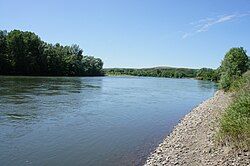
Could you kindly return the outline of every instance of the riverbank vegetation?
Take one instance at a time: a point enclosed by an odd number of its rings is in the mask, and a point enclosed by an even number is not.
[[[125,75],[140,76],[159,77],[179,78],[183,78],[183,77],[187,78],[191,78],[195,77],[197,71],[196,69],[180,68],[162,67],[157,67],[155,68],[151,68],[135,69],[123,68],[119,68],[105,69],[105,73],[108,75]]]
[[[246,71],[250,66],[249,58],[248,57],[245,50],[241,47],[239,48],[232,48],[226,55],[221,65],[221,66],[216,69],[206,68],[197,69],[183,68],[166,67],[144,68],[140,69],[128,68],[112,68],[104,69],[106,75],[121,75],[142,76],[157,77],[178,78],[195,78],[201,80],[207,80],[211,81],[220,82],[220,87],[225,90],[229,88],[231,81],[236,79],[240,76],[242,75],[243,71]],[[245,55],[243,56],[240,55]]]
[[[157,77],[176,78],[196,78],[202,80],[217,81],[218,79],[218,74],[217,70],[212,69],[208,68],[196,69],[183,68],[163,67],[157,67],[155,68],[133,69],[125,68],[118,68],[104,69],[106,75],[113,75],[111,76],[122,75],[140,76]]]
[[[226,109],[226,113],[223,116],[221,120],[221,127],[219,135],[224,143],[233,143],[236,147],[241,148],[245,148],[249,150],[250,150],[250,71],[248,71],[240,78],[234,82],[230,88],[230,90],[234,92],[235,93],[234,100],[230,106]]]
[[[202,80],[217,81],[218,79],[218,70],[216,70],[208,68],[195,69],[185,68],[162,67],[156,67],[154,68],[144,68],[140,69],[126,68],[116,68],[104,69],[106,75],[123,75],[140,76],[157,77],[176,78],[196,78]]]
[[[220,139],[221,137],[222,142],[232,144],[239,148],[247,149],[250,150],[250,79],[249,60],[246,54],[246,51],[242,48],[232,48],[225,56],[224,60],[223,60],[220,69],[221,73],[221,77],[219,82],[220,88],[233,93],[234,97],[232,102],[230,106],[226,109],[225,113],[221,119],[219,135]]]
[[[53,45],[45,42],[41,40],[39,36],[34,33],[30,32],[17,30],[14,30],[9,32],[5,31],[0,31],[0,75],[31,75],[54,76],[98,76],[103,75],[103,63],[101,59],[90,56],[83,55],[83,50],[77,45],[67,46],[63,46],[58,43]]]

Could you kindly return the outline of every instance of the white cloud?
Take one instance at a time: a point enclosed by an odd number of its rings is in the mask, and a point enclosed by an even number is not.
[[[199,20],[200,21],[189,23],[193,26],[193,30],[189,31],[191,32],[186,32],[182,37],[182,39],[184,39],[191,36],[195,35],[195,34],[208,31],[211,27],[217,25],[215,24],[220,24],[234,20],[241,17],[249,16],[250,15],[249,11],[248,13],[238,14],[233,14],[218,16],[214,18],[206,18]]]
[[[182,39],[184,39],[192,35],[189,33],[185,33],[182,37]]]

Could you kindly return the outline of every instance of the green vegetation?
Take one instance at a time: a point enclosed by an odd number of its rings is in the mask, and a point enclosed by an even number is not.
[[[166,67],[144,68],[140,69],[126,68],[116,68],[104,69],[106,75],[121,75],[142,76],[157,77],[180,78],[194,78],[202,80],[208,80],[217,82],[219,81],[220,88],[226,90],[230,87],[230,83],[234,80],[238,78],[246,71],[250,68],[250,61],[247,55],[245,50],[241,47],[239,48],[232,48],[227,52],[223,61],[221,65],[218,69],[203,68],[199,69],[179,68]]]
[[[220,68],[220,75],[221,75],[219,84],[220,86],[220,88],[227,90],[229,89],[232,82],[240,77],[243,73],[247,71],[248,67],[248,57],[245,50],[241,47],[239,48],[231,48],[226,54]]]
[[[249,150],[250,150],[250,71],[248,71],[248,72],[238,79],[231,84],[230,89],[231,91],[235,92],[235,96],[234,100],[231,105],[227,108],[226,112],[223,116],[221,120],[221,124],[220,133],[219,133],[223,141],[225,141],[233,143],[236,147],[241,148],[245,148]]]
[[[221,123],[219,135],[221,139],[225,142],[233,143],[236,147],[241,148],[245,148],[250,150],[250,71],[246,71],[249,69],[248,63],[249,63],[248,55],[247,57],[246,52],[243,48],[232,48],[225,56],[224,60],[223,60],[220,68],[221,76],[219,82],[220,88],[226,90],[224,91],[229,91],[233,92],[234,96],[233,102],[231,104],[227,109],[221,120]]]
[[[124,75],[141,76],[160,77],[179,78],[191,78],[195,77],[198,70],[196,69],[179,68],[161,67],[163,68],[158,67],[160,68],[154,68],[136,69],[128,69],[124,68],[124,69],[115,68],[109,69],[105,69],[105,73],[108,75]]]
[[[122,75],[141,76],[158,77],[177,78],[196,78],[202,80],[204,80],[217,81],[219,76],[218,75],[218,71],[213,69],[206,68],[198,69],[181,68],[163,67],[157,67],[155,68],[145,68],[141,69],[117,68],[106,69],[104,70],[107,75]]]
[[[10,32],[4,31],[0,31],[0,75],[35,75],[58,76],[98,76],[103,75],[102,66],[103,68],[103,63],[101,59],[90,56],[84,56],[82,49],[80,49],[78,45],[67,46],[63,46],[57,43],[56,45],[49,44],[43,41],[35,34],[31,32],[25,32],[17,30],[14,30]]]
[[[218,68],[217,70],[207,68],[203,68],[199,70],[198,71],[196,75],[196,78],[201,80],[205,80],[216,81],[216,83],[219,79],[219,72]]]

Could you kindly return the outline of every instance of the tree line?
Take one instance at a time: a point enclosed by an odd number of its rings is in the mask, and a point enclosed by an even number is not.
[[[162,67],[150,68],[139,69],[119,68],[115,68],[105,69],[105,73],[108,75],[122,75],[143,76],[157,77],[180,78],[194,78],[202,80],[208,80],[218,82],[220,81],[221,86],[224,88],[229,86],[228,83],[229,82],[235,79],[243,73],[248,69],[250,68],[250,62],[245,50],[241,47],[237,48],[231,48],[226,54],[223,61],[222,62],[221,66],[216,69],[206,68],[197,69],[181,68]]]
[[[105,73],[109,75],[124,75],[141,76],[160,77],[179,78],[187,77],[190,78],[195,77],[197,71],[196,69],[180,68],[174,68],[166,67],[168,68],[162,67],[158,67],[156,68],[152,68],[136,69],[118,68],[105,69]]]
[[[105,73],[108,75],[124,75],[141,76],[158,77],[177,78],[196,78],[202,80],[218,81],[218,70],[216,70],[208,68],[195,69],[183,68],[176,68],[168,67],[156,68],[158,67],[154,68],[136,69],[121,68],[117,68],[105,69]]]
[[[45,42],[41,40],[39,36],[32,32],[15,30],[9,32],[5,31],[0,31],[0,75],[30,75],[53,76],[100,76],[104,75],[103,70],[103,63],[101,59],[90,56],[83,55],[83,50],[79,46],[75,44],[71,46],[63,46],[58,43],[53,45]]]

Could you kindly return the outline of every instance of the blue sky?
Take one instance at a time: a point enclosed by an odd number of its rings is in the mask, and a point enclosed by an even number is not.
[[[60,43],[65,45],[78,44],[84,50],[85,54],[91,55],[102,58],[104,62],[104,67],[135,67],[139,68],[143,67],[166,66],[199,68],[206,67],[217,68],[219,65],[225,53],[229,48],[241,46],[250,51],[250,0],[84,0],[80,1],[74,0],[44,0],[40,1],[28,0],[0,0],[0,29],[9,31],[14,29],[18,29],[26,31],[32,31],[39,35],[43,40],[52,43]]]

